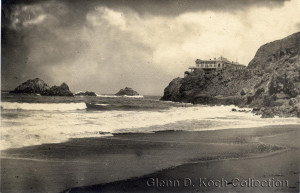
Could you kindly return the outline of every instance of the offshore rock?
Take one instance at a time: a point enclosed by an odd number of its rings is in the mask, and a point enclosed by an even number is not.
[[[132,89],[133,88],[126,87],[125,89],[121,89],[120,91],[115,94],[116,95],[121,96],[125,95],[130,96],[135,96],[140,94]]]
[[[61,84],[61,86],[52,86],[51,88],[42,80],[38,78],[31,80],[27,80],[27,81],[18,86],[12,91],[9,93],[18,94],[37,94],[51,96],[73,96],[73,94],[69,89],[68,85],[65,83]]]
[[[45,94],[45,95],[52,96],[74,96],[72,92],[69,89],[68,85],[66,83],[62,83],[60,86],[56,86],[56,85],[51,87]]]
[[[15,88],[12,92],[11,90],[10,93],[11,93],[20,94],[18,93],[27,94],[43,94],[48,90],[51,88],[42,80],[38,78],[34,78],[36,79],[30,80],[32,79],[28,80]]]

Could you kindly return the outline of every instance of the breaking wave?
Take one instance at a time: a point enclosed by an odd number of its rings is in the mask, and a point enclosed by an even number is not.
[[[277,118],[263,119],[249,111],[252,109],[241,109],[234,106],[205,106],[199,105],[188,107],[175,107],[168,109],[155,111],[137,110],[102,110],[90,111],[86,110],[82,111],[76,109],[86,109],[89,103],[28,103],[21,103],[3,102],[2,107],[7,110],[2,110],[1,131],[1,150],[48,143],[59,143],[74,138],[97,137],[103,137],[110,136],[116,133],[149,133],[158,131],[179,130],[191,131],[212,130],[257,127],[275,125],[300,124],[299,118]],[[112,105],[97,103],[91,106],[97,109],[113,109]],[[23,111],[16,111],[11,109],[26,109]],[[41,111],[28,111],[30,110],[43,110]],[[232,108],[236,108],[236,111],[232,111]],[[66,110],[76,110],[67,112]]]
[[[78,110],[82,110],[87,108],[86,104],[82,102],[80,103],[27,103],[9,102],[3,102],[1,103],[1,107],[2,109],[11,110],[29,110],[48,111],[67,111]]]
[[[137,95],[133,96],[125,95],[120,96],[116,95],[107,95],[97,94],[97,97],[110,98],[123,98],[121,97],[130,98],[144,98],[144,96],[142,95]]]

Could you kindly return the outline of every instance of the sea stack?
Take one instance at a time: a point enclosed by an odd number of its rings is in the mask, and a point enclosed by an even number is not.
[[[132,89],[133,88],[126,87],[125,89],[121,89],[120,91],[115,94],[116,95],[121,96],[125,95],[130,96],[136,96],[140,94]]]
[[[66,83],[62,83],[60,86],[56,86],[56,85],[51,87],[45,94],[45,95],[52,96],[74,96],[72,92],[69,89],[68,85]]]
[[[14,94],[37,94],[51,96],[73,96],[73,94],[69,89],[68,85],[65,83],[63,83],[59,86],[52,86],[51,88],[42,80],[38,78],[36,78],[32,80],[28,80],[15,88],[14,90],[9,93]]]
[[[34,78],[36,79],[28,80],[15,88],[12,92],[11,90],[10,93],[19,94],[19,93],[28,94],[43,94],[47,92],[50,88],[44,81],[38,78]]]

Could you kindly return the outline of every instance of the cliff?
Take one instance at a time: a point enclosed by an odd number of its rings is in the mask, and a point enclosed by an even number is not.
[[[274,115],[283,116],[295,116],[300,117],[300,31],[281,40],[278,40],[264,45],[260,47],[246,69],[235,70],[233,69],[224,69],[206,74],[200,69],[196,70],[184,78],[176,78],[165,88],[162,100],[166,100],[195,103],[200,104],[223,104],[227,105],[232,104],[239,106],[245,106],[254,108],[257,114],[261,114],[264,117],[273,117]]]
[[[122,95],[133,96],[139,95],[139,93],[135,91],[131,88],[126,87],[125,89],[121,89],[120,91],[115,94],[115,95],[122,96]]]
[[[63,83],[59,86],[52,86],[51,88],[42,80],[38,78],[32,80],[30,79],[18,86],[12,91],[9,93],[16,94],[38,94],[50,96],[73,96],[73,94],[69,89],[68,85],[65,83]]]

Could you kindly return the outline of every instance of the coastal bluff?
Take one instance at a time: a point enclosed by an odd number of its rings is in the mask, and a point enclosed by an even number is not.
[[[55,85],[51,87],[42,80],[38,78],[34,78],[36,79],[28,80],[15,88],[13,91],[10,91],[10,94],[38,94],[46,96],[74,96],[72,92],[69,90],[69,86],[65,83],[63,83],[59,86],[57,86]]]
[[[168,86],[164,89],[164,94],[161,100],[180,102],[187,102],[197,104],[222,105],[236,105],[242,107],[248,107],[253,108],[253,111],[263,117],[272,117],[276,116],[287,117],[300,117],[300,31],[283,39],[274,41],[261,46],[256,53],[254,58],[250,62],[246,68],[242,69],[234,69],[226,68],[216,71],[206,72],[202,69],[196,69],[183,78],[176,78],[170,82]]]

